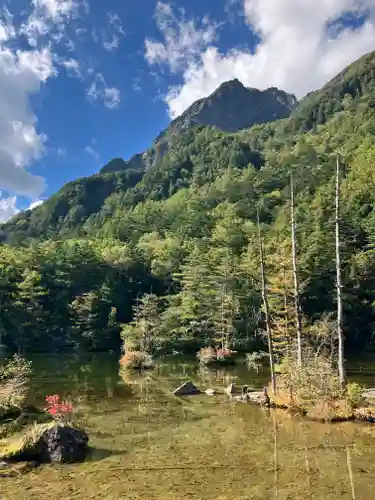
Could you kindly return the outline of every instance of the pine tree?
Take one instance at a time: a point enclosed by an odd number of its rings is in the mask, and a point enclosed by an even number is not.
[[[218,288],[218,299],[214,303],[219,303],[219,307],[214,314],[214,326],[219,338],[218,339],[223,350],[230,349],[232,346],[235,339],[235,320],[239,311],[239,300],[234,287],[235,271],[233,264],[227,258],[222,264],[218,266],[217,286]]]
[[[159,298],[153,294],[145,294],[137,303],[134,309],[134,320],[129,324],[125,325],[122,332],[122,336],[124,343],[124,350],[139,350],[144,353],[152,354],[158,346],[159,342],[160,327],[161,323],[160,314],[160,307]]]
[[[174,276],[180,279],[182,288],[180,294],[181,303],[180,307],[181,311],[181,322],[187,336],[192,336],[204,343],[209,342],[212,337],[214,326],[214,317],[220,309],[220,300],[218,283],[216,273],[214,260],[208,255],[207,250],[196,247],[189,256],[186,263],[181,267],[181,273]]]
[[[288,244],[279,243],[279,251],[274,252],[268,275],[268,290],[271,326],[272,335],[275,355],[281,358],[291,354],[295,337],[295,327],[293,283],[293,277],[289,259],[290,253],[290,248]]]
[[[28,346],[33,344],[40,333],[38,328],[38,324],[41,320],[43,312],[42,298],[47,294],[41,283],[41,276],[37,271],[26,268],[22,275],[23,280],[19,282],[15,294],[14,309],[12,312],[12,321],[17,331],[16,341],[18,353],[23,353]]]

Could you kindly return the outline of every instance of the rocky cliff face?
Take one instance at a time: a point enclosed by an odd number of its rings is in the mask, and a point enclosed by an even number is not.
[[[139,170],[144,167],[143,160],[143,154],[136,154],[127,161],[120,158],[114,158],[104,166],[102,168],[100,172],[101,174],[110,173],[129,168],[130,169]]]
[[[283,118],[288,117],[297,105],[296,97],[276,88],[272,88],[262,91],[252,88],[245,87],[239,80],[235,79],[222,84],[209,96],[195,102],[179,117],[172,122],[167,131],[181,130],[196,124],[214,126],[224,131],[233,132],[259,124],[268,122]]]
[[[297,105],[296,97],[276,88],[272,88],[262,91],[252,88],[245,87],[237,78],[222,84],[209,96],[201,99],[192,104],[184,113],[173,121],[168,128],[161,133],[155,140],[152,147],[144,153],[133,156],[129,161],[113,160],[101,170],[101,173],[113,172],[127,168],[150,168],[168,149],[170,140],[190,127],[196,125],[214,126],[222,131],[233,132],[251,127],[256,124],[261,124],[288,117]]]

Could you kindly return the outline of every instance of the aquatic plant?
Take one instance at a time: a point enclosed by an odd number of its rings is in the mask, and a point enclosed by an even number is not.
[[[201,363],[206,365],[218,363],[219,364],[230,364],[234,363],[234,357],[235,351],[228,349],[218,349],[208,346],[210,347],[205,347],[200,349],[197,354],[197,357]]]
[[[119,362],[122,368],[127,369],[136,369],[134,370],[150,369],[154,367],[153,359],[152,359],[151,355],[141,351],[128,351],[122,357]]]

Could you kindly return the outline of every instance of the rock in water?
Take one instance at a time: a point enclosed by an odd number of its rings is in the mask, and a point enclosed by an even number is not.
[[[258,404],[263,404],[264,398],[264,393],[259,391],[256,391],[248,393],[248,396],[250,401]]]
[[[231,383],[226,389],[225,387],[225,392],[230,395],[235,394],[236,392],[236,387],[234,383]]]
[[[52,462],[67,463],[80,462],[84,461],[87,455],[88,447],[88,437],[86,433],[72,427],[57,425],[44,433],[40,440],[40,454],[41,462]]]
[[[88,437],[86,433],[70,426],[54,423],[51,425],[41,425],[23,437],[19,445],[10,453],[1,458],[10,461],[35,461],[39,463],[71,463],[84,461],[87,455],[88,449]]]
[[[216,392],[214,389],[207,389],[205,392],[206,395],[213,396],[217,393]]]
[[[173,394],[176,396],[185,396],[189,395],[200,394],[200,392],[198,388],[194,385],[192,381],[187,381],[179,387],[178,388],[174,390]]]
[[[374,402],[375,398],[375,388],[369,388],[371,389],[367,389],[363,392],[362,393],[362,398],[370,402]]]

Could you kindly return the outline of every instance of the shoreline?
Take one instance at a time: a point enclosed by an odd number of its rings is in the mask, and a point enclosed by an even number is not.
[[[264,393],[260,391],[252,391],[247,394],[248,398],[247,401],[241,401],[244,402],[248,402],[255,405],[269,408],[278,409],[293,413],[308,419],[311,421],[331,423],[354,422],[362,422],[375,424],[375,402],[373,406],[360,406],[357,408],[353,408],[349,414],[345,415],[333,415],[329,418],[309,415],[309,410],[288,404],[276,402],[273,395],[269,395],[269,404],[266,404],[264,400]],[[321,402],[332,406],[327,409],[329,410],[335,411],[334,403],[340,403],[340,401],[334,401],[332,402]],[[367,391],[374,391],[372,389]],[[365,395],[364,398],[366,400]]]

